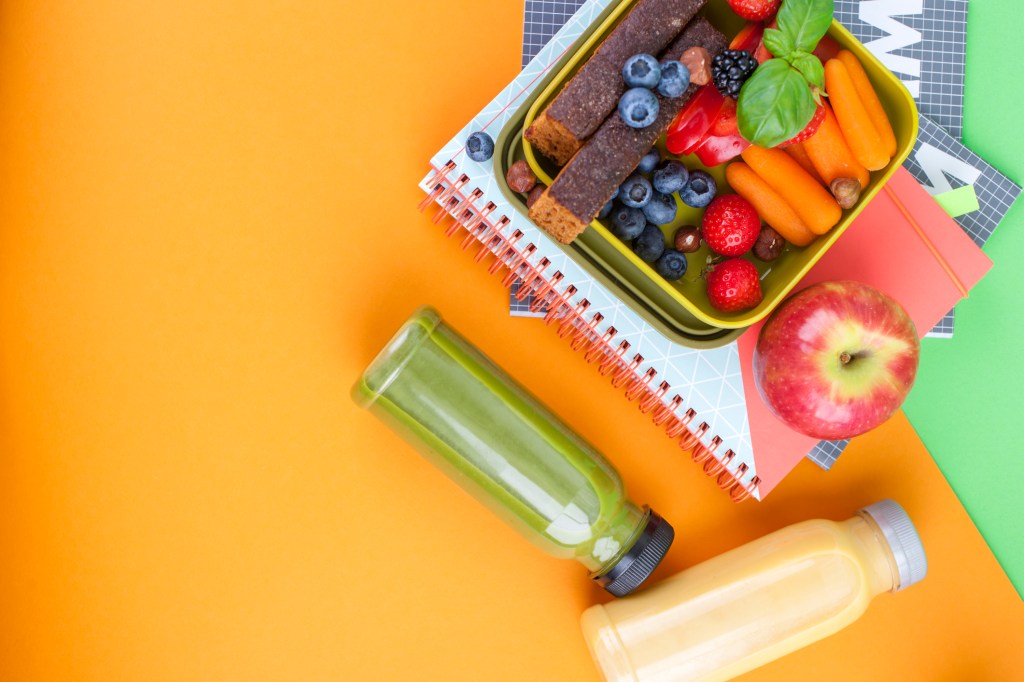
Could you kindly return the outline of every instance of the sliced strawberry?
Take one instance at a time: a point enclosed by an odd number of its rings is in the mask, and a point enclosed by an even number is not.
[[[779,144],[778,147],[784,147],[796,143],[803,142],[813,136],[817,131],[821,124],[825,120],[826,112],[825,105],[819,105],[816,110],[809,124],[800,132],[795,136],[786,141]]]

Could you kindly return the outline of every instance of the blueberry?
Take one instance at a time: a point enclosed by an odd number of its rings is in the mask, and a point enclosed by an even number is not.
[[[642,209],[648,221],[657,225],[665,225],[674,221],[676,216],[677,206],[674,198],[670,195],[654,191],[651,201]]]
[[[632,128],[644,128],[652,124],[656,119],[659,108],[659,103],[656,95],[648,89],[638,87],[627,90],[621,97],[618,103],[618,112],[623,121]]]
[[[494,141],[487,133],[481,132],[474,132],[468,137],[466,145],[467,154],[472,161],[483,162],[488,160],[492,157],[494,150]]]
[[[621,240],[627,241],[635,238],[641,234],[646,224],[646,219],[641,209],[616,203],[611,214],[612,233]]]
[[[611,212],[613,208],[613,199],[609,199],[609,201],[603,206],[598,215],[598,219],[603,219],[607,217]]]
[[[666,160],[660,164],[654,172],[652,178],[652,184],[655,190],[664,194],[671,194],[680,191],[686,186],[689,176],[688,170],[681,162],[673,160]]]
[[[636,208],[642,208],[649,203],[653,194],[653,190],[651,182],[646,178],[641,175],[634,173],[621,185],[618,191],[617,197],[624,205]]]
[[[661,159],[660,151],[656,148],[652,148],[641,160],[637,168],[638,172],[649,173],[654,171]]]
[[[687,269],[687,260],[684,254],[674,249],[669,248],[659,257],[655,263],[655,269],[658,274],[670,281],[674,281],[680,279],[685,273]]]
[[[703,171],[698,170],[691,173],[687,184],[679,193],[680,197],[685,204],[691,207],[698,208],[702,208],[707,207],[715,196],[717,191],[716,182],[710,175]]]
[[[663,234],[658,226],[651,223],[647,223],[640,235],[634,239],[632,247],[635,254],[644,261],[648,263],[653,263],[661,256],[665,249],[665,242]]]
[[[667,60],[660,63],[661,71],[661,79],[657,86],[657,91],[662,95],[669,98],[676,98],[681,96],[690,84],[690,76],[689,71],[683,63],[677,60]]]
[[[654,56],[648,54],[637,54],[627,60],[622,71],[622,75],[627,87],[653,89],[658,85],[661,78],[661,67]]]

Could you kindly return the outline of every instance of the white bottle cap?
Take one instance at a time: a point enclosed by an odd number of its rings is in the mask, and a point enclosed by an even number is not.
[[[883,534],[891,550],[897,566],[899,583],[894,591],[900,591],[924,578],[927,573],[927,560],[922,542],[914,525],[905,510],[893,500],[885,499],[861,509],[876,523]]]

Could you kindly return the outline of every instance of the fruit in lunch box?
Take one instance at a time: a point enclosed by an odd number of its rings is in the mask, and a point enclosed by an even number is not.
[[[709,52],[704,47],[692,47],[685,51],[679,60],[686,68],[689,75],[689,83],[698,86],[703,86],[710,82],[712,77],[711,70],[711,57]]]
[[[858,281],[816,283],[790,297],[770,316],[760,332],[753,357],[754,384],[771,413],[795,430],[815,438],[833,440],[853,437],[876,427],[893,415],[903,402],[914,382],[919,360],[919,340],[914,323],[900,304],[879,290]]]
[[[779,9],[780,5],[780,0],[728,0],[729,7],[739,16],[750,21],[763,21],[769,19],[775,15]]]
[[[644,173],[650,173],[655,170],[661,159],[660,151],[656,148],[652,148],[640,161],[637,168],[638,171]]]
[[[762,299],[762,293],[757,268],[750,262],[741,258],[731,258],[711,267],[706,275],[707,293],[709,301],[713,307],[722,312],[738,312],[758,306]]]
[[[665,279],[671,281],[675,281],[683,277],[687,269],[687,260],[684,254],[677,250],[669,248],[658,258],[654,265],[655,271]]]
[[[690,84],[690,75],[688,69],[681,61],[675,60],[666,60],[661,63],[661,78],[656,88],[658,93],[665,97],[674,98],[681,96]]]
[[[654,191],[650,202],[642,209],[648,221],[657,225],[667,225],[674,221],[677,213],[677,206],[674,198],[670,195]]]
[[[685,165],[678,161],[674,160],[665,160],[655,169],[652,178],[652,184],[655,190],[664,194],[672,194],[678,192],[686,186],[689,178],[689,173]]]
[[[758,64],[750,52],[743,50],[731,50],[727,49],[715,56],[712,61],[712,75],[715,86],[723,96],[737,98],[744,83],[754,72]]]
[[[738,194],[732,194],[716,197],[707,208],[703,216],[701,230],[704,240],[713,252],[726,256],[739,256],[749,251],[757,240],[760,230],[760,218],[756,210],[748,201]]]
[[[653,194],[653,188],[650,180],[637,173],[633,173],[619,188],[616,198],[627,206],[637,208],[642,208],[650,202]]]
[[[655,57],[649,54],[638,54],[628,58],[623,67],[622,74],[625,84],[630,88],[640,88],[653,89],[658,85],[661,78],[661,66]]]
[[[717,192],[717,185],[713,177],[703,170],[697,170],[690,173],[687,185],[679,193],[680,199],[688,206],[695,208],[704,208],[713,200]]]
[[[723,105],[726,100],[712,84],[699,88],[669,126],[666,139],[666,148],[671,154],[684,155],[692,153],[699,146],[718,117]]]
[[[656,120],[660,105],[656,95],[651,90],[640,87],[628,89],[621,97],[618,104],[618,112],[623,121],[632,128],[644,128],[650,125]]]
[[[701,236],[699,228],[693,225],[683,225],[677,229],[673,237],[673,244],[675,249],[683,253],[691,253],[696,251],[700,248]]]
[[[467,139],[466,148],[467,154],[471,160],[478,162],[484,162],[488,160],[492,157],[494,150],[494,141],[487,133],[480,131],[471,134]]]
[[[598,219],[603,219],[608,217],[613,209],[614,205],[614,199],[610,199],[601,209],[598,214]]]
[[[760,260],[767,262],[773,261],[781,255],[786,243],[782,236],[770,226],[766,225],[762,227],[752,250],[753,255]]]
[[[611,231],[615,236],[624,241],[629,241],[639,236],[643,231],[647,223],[646,217],[641,209],[624,205],[616,202],[611,213]]]
[[[665,245],[664,236],[659,227],[652,223],[647,223],[643,230],[634,240],[632,246],[634,253],[642,260],[648,263],[653,263],[661,256],[665,249]]]
[[[802,131],[792,138],[777,145],[780,147],[785,147],[794,144],[803,142],[815,134],[826,117],[826,109],[823,102],[817,108],[810,122]]]

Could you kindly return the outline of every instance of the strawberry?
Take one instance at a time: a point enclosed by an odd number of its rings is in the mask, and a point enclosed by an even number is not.
[[[702,220],[702,232],[704,240],[715,253],[726,256],[739,256],[750,250],[756,242],[760,232],[760,219],[756,210],[748,201],[738,194],[717,196],[708,206]]]
[[[825,105],[821,104],[817,108],[809,124],[800,132],[795,137],[778,144],[778,147],[784,147],[792,144],[804,142],[815,134],[826,116]]]
[[[732,258],[711,267],[706,277],[708,298],[712,306],[721,312],[736,312],[753,308],[762,301],[762,293],[757,268],[749,261],[738,258]]]
[[[764,21],[773,17],[777,12],[781,4],[780,0],[728,0],[728,4],[735,13],[741,17],[749,21]]]

